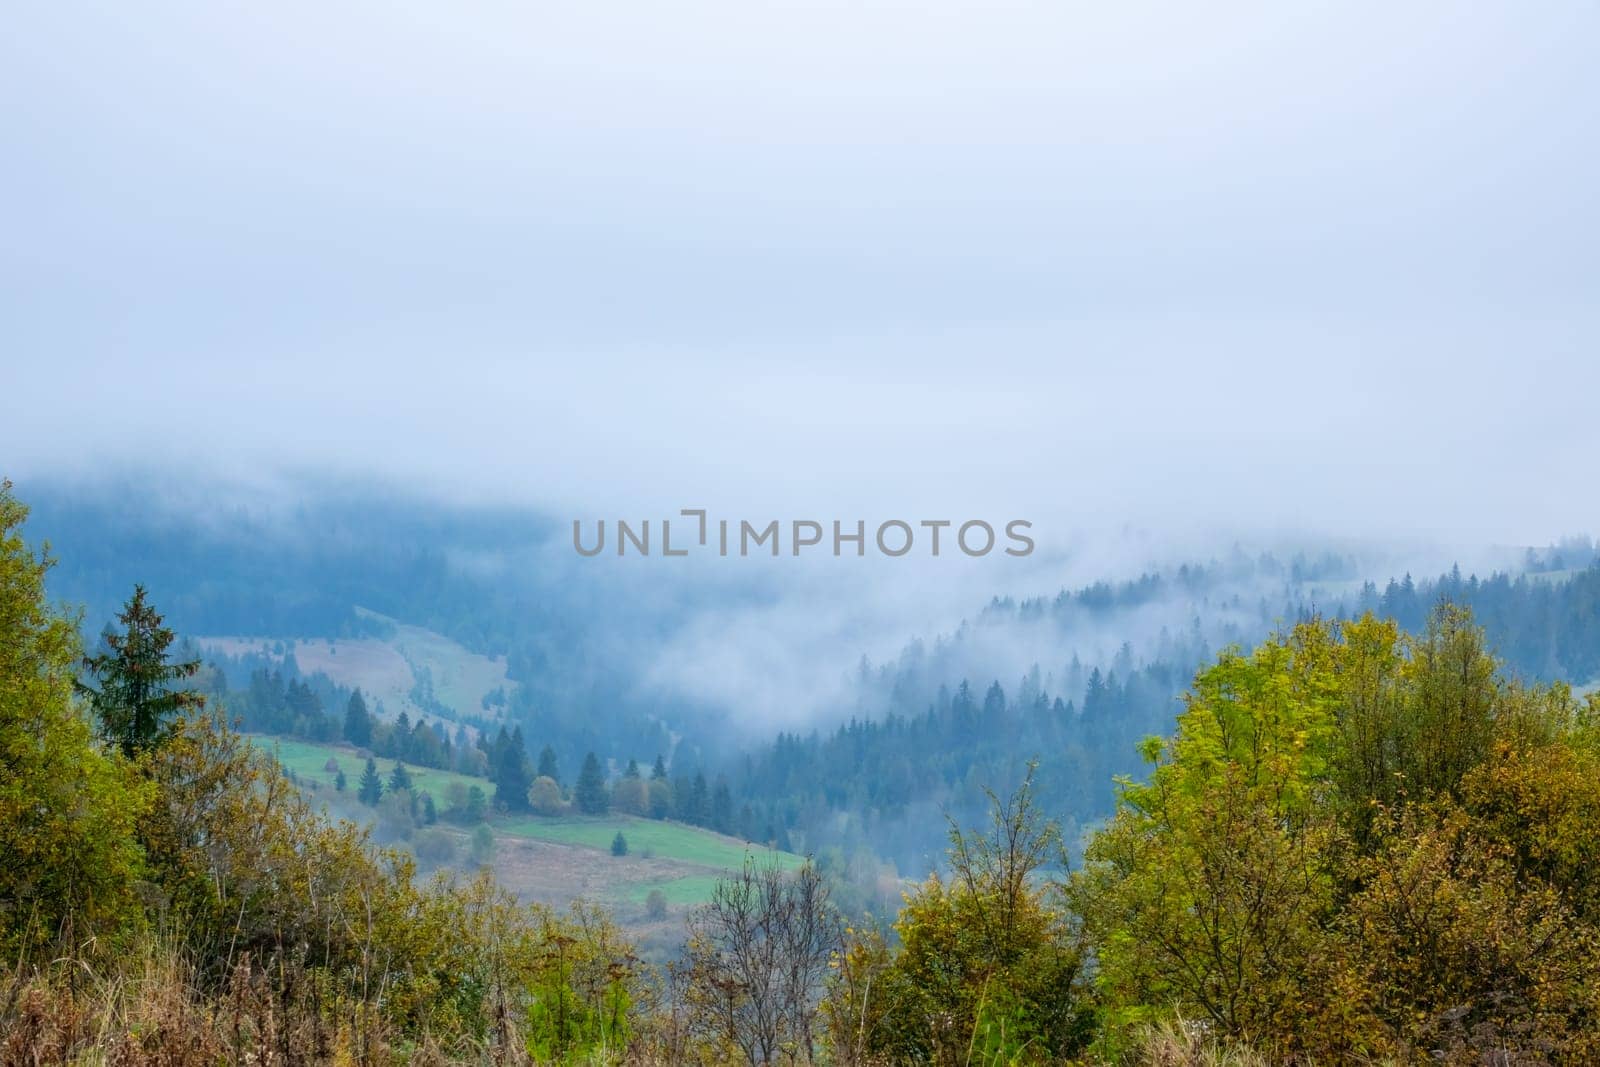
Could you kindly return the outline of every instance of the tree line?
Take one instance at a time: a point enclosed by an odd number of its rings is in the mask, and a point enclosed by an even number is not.
[[[1438,605],[1416,635],[1379,616],[1304,619],[1249,649],[1226,649],[1192,676],[1173,732],[1137,743],[1148,773],[1118,781],[1113,816],[1089,834],[1076,862],[1030,767],[1013,788],[994,790],[978,825],[950,824],[944,870],[909,888],[889,930],[842,914],[817,866],[788,875],[752,864],[726,878],[686,925],[682,953],[663,968],[643,963],[603,910],[581,902],[564,913],[516,902],[487,876],[418,878],[410,859],[321,814],[191,686],[199,665],[173,655],[172,632],[139,589],[124,607],[114,642],[85,658],[74,621],[50,606],[42,582],[47,565],[18,534],[24,510],[5,486],[0,497],[0,901],[0,1062],[217,1063],[579,1062],[896,1064],[1596,1062],[1600,1039],[1600,699],[1504,672],[1467,608]],[[584,791],[605,783],[597,758]]]

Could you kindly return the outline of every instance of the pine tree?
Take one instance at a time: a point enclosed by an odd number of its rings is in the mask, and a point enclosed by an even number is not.
[[[366,762],[365,768],[359,784],[358,797],[362,803],[375,808],[383,795],[383,784],[374,759],[369,757]]]
[[[371,745],[372,721],[361,692],[358,688],[353,692],[347,705],[343,730],[345,740],[356,747],[365,748]]]
[[[117,744],[128,758],[159,743],[166,719],[186,709],[204,707],[204,696],[194,691],[171,688],[172,683],[195,676],[201,666],[198,660],[175,663],[166,662],[174,631],[162,625],[162,616],[147,603],[145,587],[138,585],[118,618],[125,626],[124,633],[109,632],[103,637],[109,651],[83,658],[83,666],[99,683],[98,689],[79,681],[77,689],[88,697],[105,737]]]
[[[695,825],[706,825],[710,819],[711,807],[708,787],[703,772],[696,772],[690,792],[685,817],[687,821]]]
[[[491,771],[496,787],[494,798],[495,805],[508,811],[521,812],[528,810],[527,794],[532,782],[532,778],[520,727],[508,736],[503,726],[496,739],[491,757]]]
[[[345,773],[340,769],[336,774],[334,784],[336,791],[342,793],[346,791],[347,785],[347,779]]]
[[[651,781],[665,780],[667,776],[667,770],[662,756],[658,753],[651,774]]]
[[[604,814],[609,808],[609,794],[606,788],[604,774],[595,753],[589,752],[586,757],[574,790],[574,799],[580,811],[586,814]]]
[[[388,788],[390,792],[397,792],[403,790],[410,791],[413,787],[413,781],[403,761],[397,760],[390,777]]]
[[[436,806],[431,793],[423,793],[421,798],[422,818],[425,825],[434,825],[438,818]]]
[[[466,821],[470,824],[481,822],[486,818],[488,806],[487,798],[484,792],[479,786],[473,785],[468,788],[465,810]]]
[[[623,777],[630,779],[637,779],[641,776],[639,768],[636,761],[630,758]]]
[[[551,746],[545,745],[539,757],[536,777],[548,777],[559,785],[561,781],[558,768],[558,763],[556,754]]]
[[[628,845],[625,837],[620,830],[616,834],[611,844],[611,851],[614,856],[621,857],[628,855]]]
[[[388,748],[386,754],[398,759],[407,758],[412,726],[408,714],[402,710],[396,718],[392,728],[387,734]]]
[[[719,777],[712,795],[710,818],[711,827],[721,833],[730,834],[734,832],[734,809],[730,790],[726,781]]]

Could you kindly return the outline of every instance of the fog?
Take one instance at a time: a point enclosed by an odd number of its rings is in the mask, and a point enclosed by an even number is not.
[[[0,461],[12,477],[155,468],[235,485],[293,487],[308,478],[374,479],[459,503],[516,503],[563,517],[643,518],[698,505],[753,519],[1029,518],[1052,553],[1134,529],[1174,556],[1190,542],[1350,537],[1465,547],[1539,542],[1600,526],[1594,478],[1600,233],[1596,11],[1592,5],[1179,5],[705,4],[612,8],[512,4],[218,5],[43,4],[12,13],[0,51],[0,226]],[[1027,585],[1002,568],[974,586]]]

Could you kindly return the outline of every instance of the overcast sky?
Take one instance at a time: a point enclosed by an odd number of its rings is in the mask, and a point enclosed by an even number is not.
[[[0,469],[16,476],[103,469],[141,455],[230,475],[285,470],[382,475],[459,496],[530,501],[560,512],[630,515],[699,504],[779,516],[1028,515],[1087,525],[1221,526],[1531,542],[1599,528],[1600,63],[1600,8],[1591,3],[1221,4],[439,3],[59,3],[11,5],[0,55]]]

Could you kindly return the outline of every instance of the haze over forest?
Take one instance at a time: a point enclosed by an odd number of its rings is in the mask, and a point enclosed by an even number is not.
[[[0,331],[0,885],[0,1062],[403,1062],[981,1064],[1298,1062],[1594,1062],[1600,1055],[1600,493],[1600,197],[1600,9],[1590,5],[753,4],[715,0],[649,7],[282,3],[259,8],[89,1],[10,11],[1,44]],[[779,532],[777,550],[664,552],[694,537],[688,510]],[[748,913],[759,905],[777,955],[749,974]],[[873,542],[881,523],[903,523],[915,546],[899,558]],[[832,526],[862,523],[865,551],[831,551]],[[978,556],[956,543],[969,519],[1000,538]],[[652,530],[651,552],[623,551],[618,522]],[[817,523],[819,547],[792,551],[795,522]],[[950,522],[936,557],[924,521]]]

